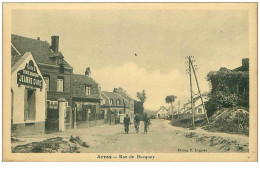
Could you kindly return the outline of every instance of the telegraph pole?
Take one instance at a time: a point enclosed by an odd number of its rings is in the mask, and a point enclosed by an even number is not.
[[[195,119],[194,114],[194,110],[193,97],[192,84],[192,80],[191,67],[192,63],[191,65],[191,56],[188,56],[189,66],[189,72],[190,82],[190,86],[191,100],[192,115],[192,127],[194,127],[194,117]]]
[[[178,106],[178,121],[180,119],[179,115],[180,111],[179,113],[180,104],[180,101],[179,99]]]
[[[201,94],[198,81],[195,71],[192,61],[190,62],[192,67],[193,71],[197,86],[199,95],[200,96],[204,111],[206,116],[207,122],[209,125],[209,121],[206,110],[202,96],[202,94]]]

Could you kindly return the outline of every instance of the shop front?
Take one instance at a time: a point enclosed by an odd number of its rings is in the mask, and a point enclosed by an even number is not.
[[[12,96],[11,105],[11,115],[12,135],[22,135],[39,133],[43,133],[45,130],[46,108],[46,85],[43,77],[31,53],[27,52],[22,56],[12,57],[11,80],[11,98]]]

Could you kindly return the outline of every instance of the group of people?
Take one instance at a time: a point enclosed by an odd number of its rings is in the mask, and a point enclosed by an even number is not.
[[[144,133],[147,133],[149,128],[149,126],[151,123],[150,124],[150,119],[148,117],[146,113],[142,114],[144,115],[135,115],[134,120],[134,126],[136,130],[136,133],[140,132],[139,131],[139,125],[141,120],[143,120],[144,126]],[[124,125],[125,133],[128,134],[129,130],[129,126],[131,123],[130,118],[127,113],[126,116],[124,119]]]

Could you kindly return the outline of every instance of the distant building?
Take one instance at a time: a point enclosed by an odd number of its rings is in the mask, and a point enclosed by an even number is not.
[[[194,108],[195,114],[205,114],[206,112],[203,107],[201,100],[202,99],[198,96],[197,96],[193,98]],[[181,109],[180,113],[192,114],[191,102],[189,100],[188,102],[184,104],[182,109]],[[208,101],[208,96],[207,98],[208,93],[204,93],[202,94],[202,98],[205,104],[206,101]]]
[[[134,99],[131,97],[130,96],[123,88],[119,87],[120,88],[114,88],[114,92],[119,93],[125,100],[125,105],[126,105],[125,109],[126,109],[125,113],[129,115],[131,122],[133,122],[134,118]]]
[[[167,117],[169,114],[168,110],[163,106],[161,106],[157,113],[156,112],[157,118],[162,119],[168,118]]]
[[[41,73],[37,64],[30,52],[27,52],[22,55],[16,55],[11,58],[11,102],[11,135],[22,135],[40,133],[45,133],[46,103],[46,84]]]
[[[124,117],[125,116],[127,105],[126,107],[127,99],[123,98],[124,97],[120,94],[115,92],[111,92],[103,91],[101,93],[102,102],[101,100],[101,118],[105,120],[106,123],[113,124],[119,122],[120,118],[120,116]]]

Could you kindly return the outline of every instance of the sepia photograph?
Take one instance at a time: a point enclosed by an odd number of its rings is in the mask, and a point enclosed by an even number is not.
[[[257,161],[257,3],[3,3],[3,157],[5,161],[153,161]]]

